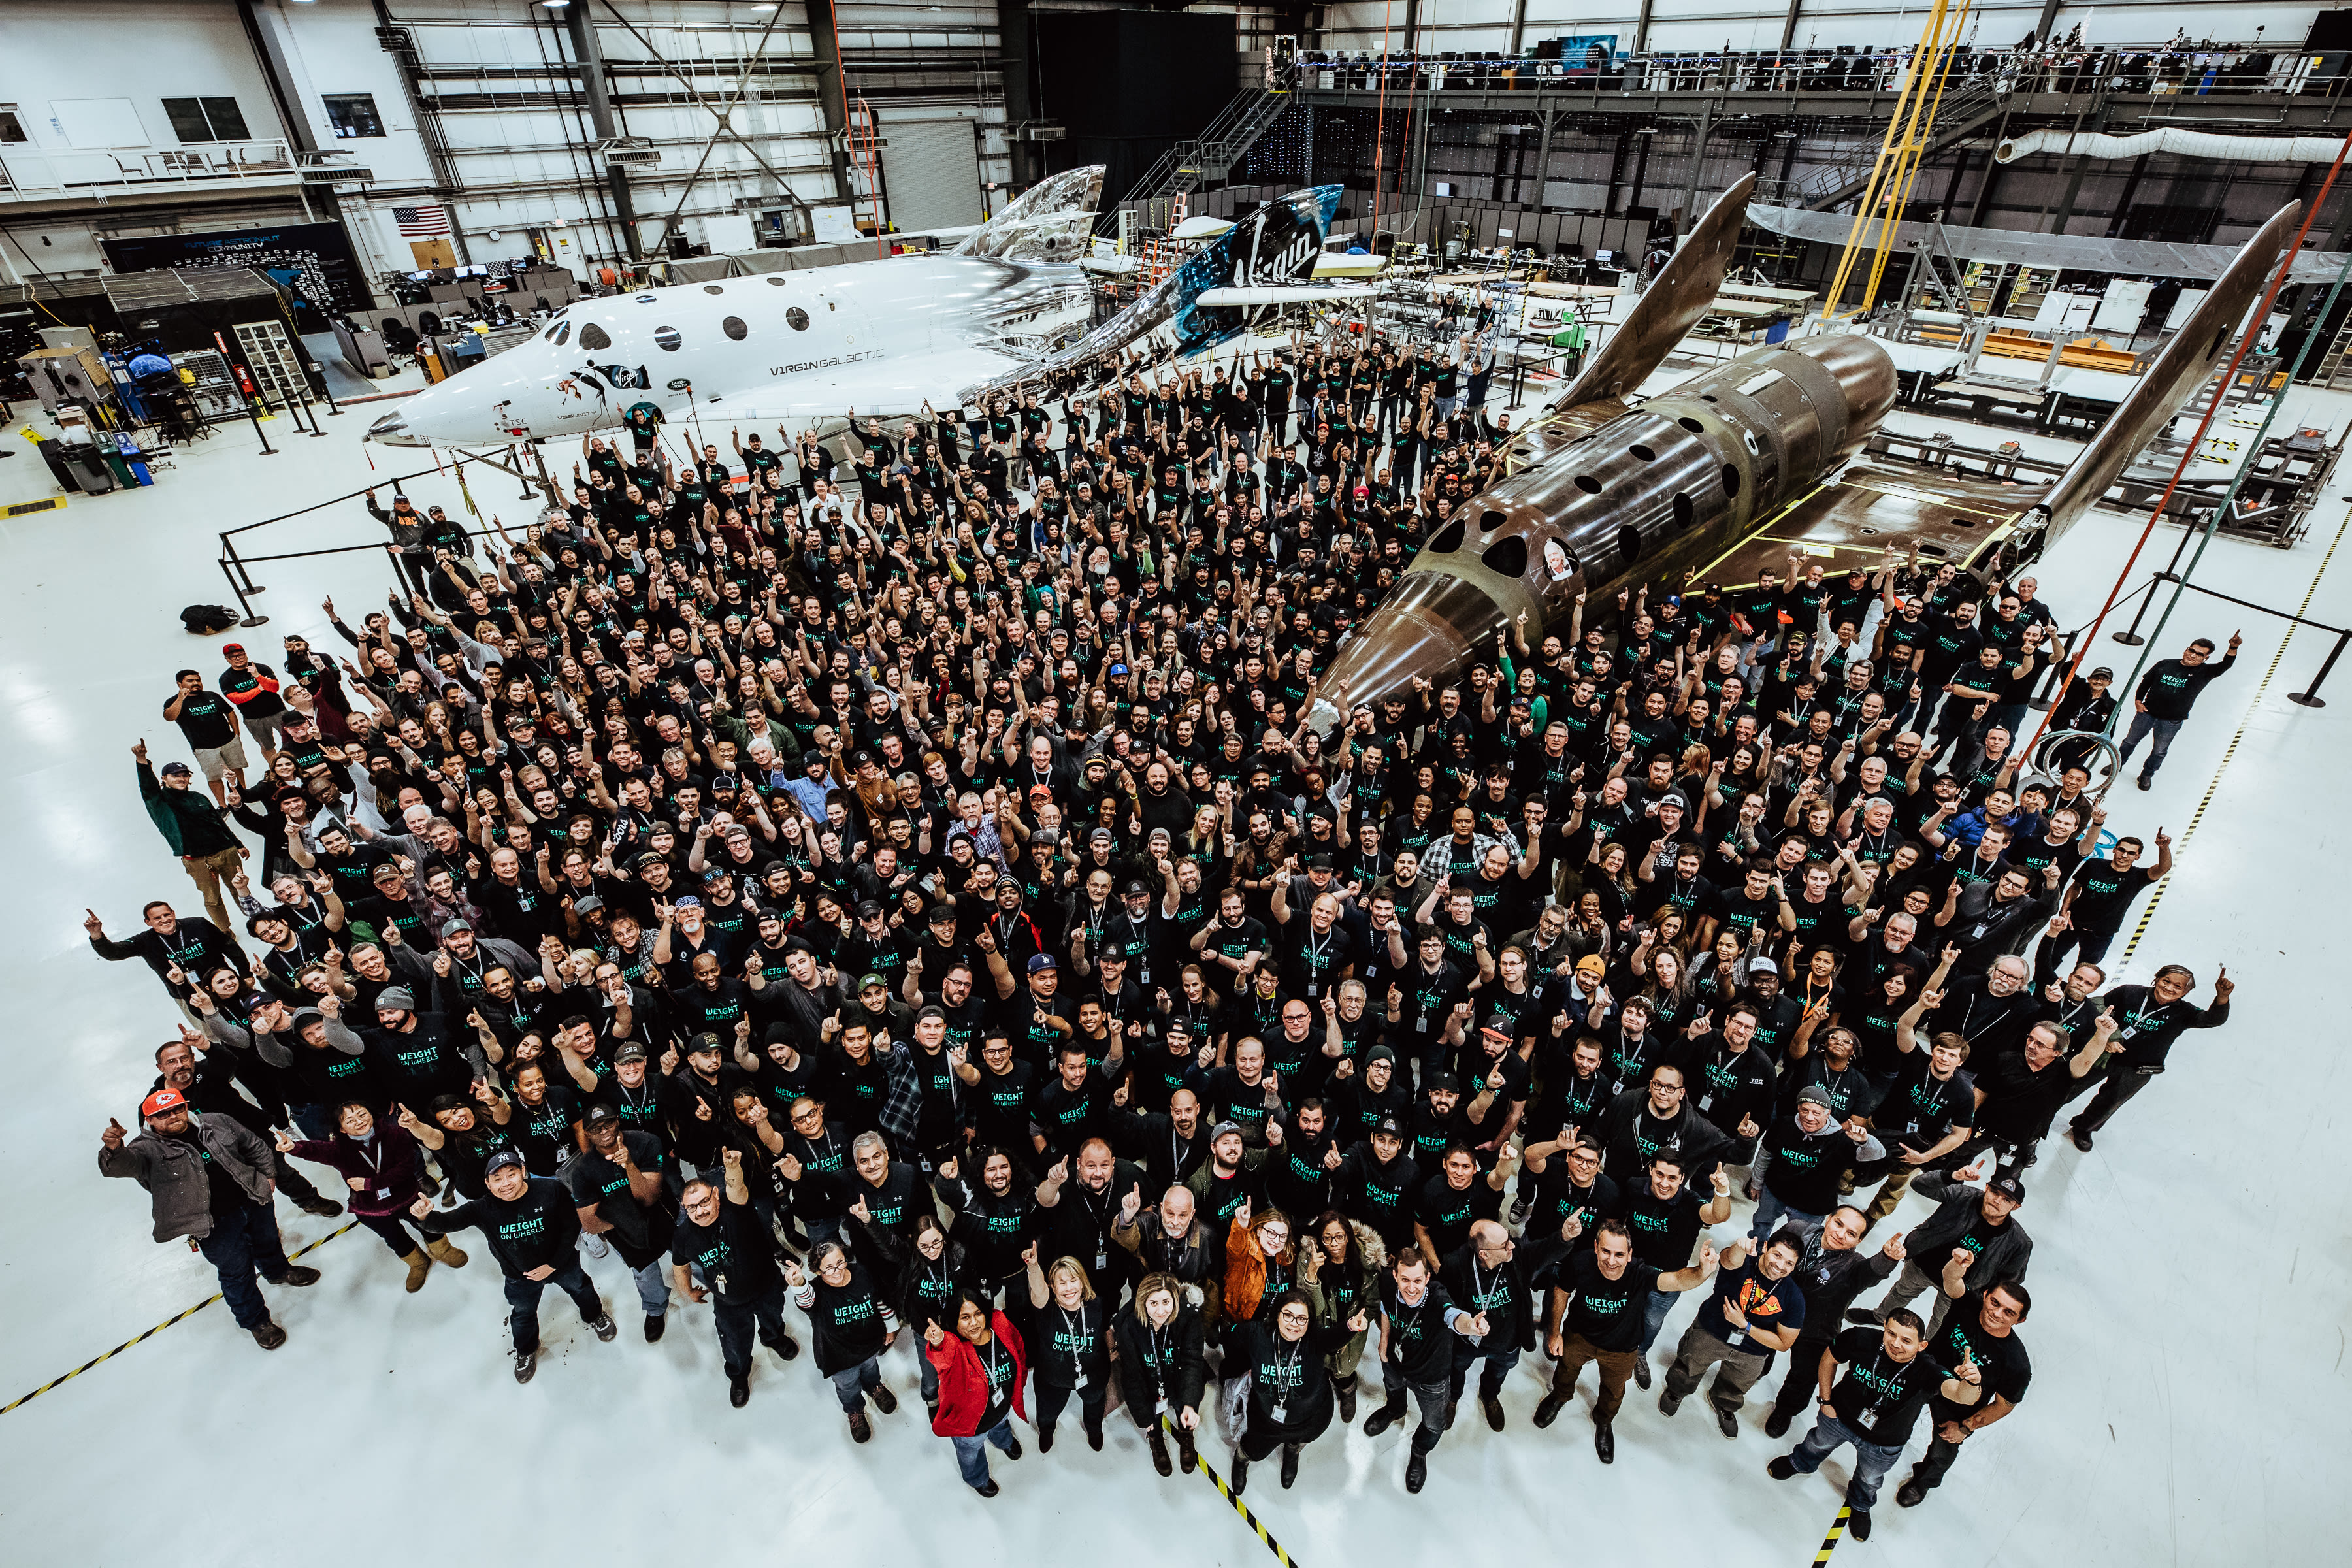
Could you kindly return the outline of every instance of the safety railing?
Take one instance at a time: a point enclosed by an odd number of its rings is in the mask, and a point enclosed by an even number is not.
[[[0,201],[22,200],[77,193],[94,194],[148,187],[200,187],[262,184],[280,185],[301,180],[301,171],[291,145],[281,138],[159,147],[103,150],[50,150],[18,142],[0,146]]]

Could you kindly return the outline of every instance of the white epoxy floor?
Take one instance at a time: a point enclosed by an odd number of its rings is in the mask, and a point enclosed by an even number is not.
[[[1099,1456],[1074,1441],[996,1468],[1004,1494],[982,1502],[956,1483],[947,1446],[924,1429],[907,1350],[888,1368],[905,1404],[856,1448],[806,1357],[782,1369],[762,1353],[750,1407],[730,1410],[706,1308],[676,1307],[666,1342],[645,1346],[617,1260],[592,1266],[624,1331],[602,1346],[551,1296],[542,1371],[527,1389],[509,1378],[503,1306],[488,1257],[409,1296],[380,1244],[354,1231],[310,1255],[326,1278],[310,1291],[270,1291],[290,1342],[265,1355],[215,1306],[0,1418],[0,1499],[13,1561],[246,1563],[331,1546],[347,1563],[395,1563],[455,1543],[484,1559],[773,1561],[779,1552],[882,1564],[968,1561],[1265,1564],[1266,1552],[1202,1478],[1158,1479],[1123,1415]],[[1840,1545],[1836,1559],[1908,1565],[2224,1563],[2339,1559],[2350,1237],[2333,1167],[2343,1136],[2341,1047],[2314,998],[2294,990],[2344,948],[2345,828],[2311,785],[2352,769],[2352,668],[2339,670],[2322,710],[2291,705],[2329,640],[2257,614],[2190,602],[2155,653],[2244,628],[2240,665],[2209,691],[2153,792],[2116,796],[2114,827],[2180,838],[2180,866],[2126,979],[2175,959],[2240,982],[2233,1025],[2182,1044],[2172,1073],[2127,1109],[2088,1157],[2058,1142],[2033,1173],[2022,1218],[2035,1237],[2032,1394],[2015,1416],[1971,1443],[1942,1490],[1915,1511],[1883,1500],[1874,1540]],[[271,434],[286,455],[259,458],[250,427],[225,429],[156,486],[0,523],[0,821],[9,825],[0,951],[18,1084],[0,1129],[12,1189],[0,1283],[0,1404],[38,1386],[210,1294],[211,1270],[182,1247],[151,1244],[143,1194],[95,1172],[99,1130],[132,1108],[176,1016],[140,966],[98,962],[79,930],[85,905],[126,932],[149,897],[197,904],[140,807],[127,748],[142,734],[168,759],[180,743],[159,712],[176,667],[218,668],[217,643],[178,629],[181,605],[224,598],[215,531],[366,483],[360,433],[383,405],[331,421],[325,440]],[[1422,1497],[1402,1492],[1406,1434],[1326,1436],[1288,1493],[1260,1466],[1246,1499],[1304,1568],[1466,1549],[1486,1561],[1801,1563],[1835,1514],[1844,1470],[1775,1484],[1755,1400],[1740,1442],[1725,1443],[1698,1409],[1671,1424],[1631,1393],[1613,1469],[1597,1464],[1580,1410],[1535,1433],[1536,1373],[1523,1365],[1506,1392],[1511,1429],[1498,1437],[1471,1416],[1438,1448]],[[2352,556],[2326,561],[2348,512],[2332,498],[2295,552],[2217,541],[2200,576],[2213,587],[2341,625],[2352,619]],[[321,595],[359,614],[390,585],[379,553],[257,565],[268,626],[236,635],[267,662],[288,630],[331,647]],[[2074,531],[2039,575],[2064,624],[2089,619],[2138,527],[2102,513]],[[261,536],[288,550],[374,542],[382,535],[355,500]],[[48,491],[30,453],[0,464],[0,503]],[[512,479],[486,474],[474,489],[485,510],[530,511]],[[2294,410],[2341,429],[2352,398],[2296,392]],[[331,1228],[280,1205],[290,1245]],[[426,479],[411,493],[460,510],[455,484]],[[379,478],[419,465],[414,453],[378,452]]]

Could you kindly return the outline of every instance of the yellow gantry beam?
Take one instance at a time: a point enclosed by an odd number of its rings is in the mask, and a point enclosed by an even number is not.
[[[1824,322],[1865,309],[1876,296],[1902,216],[1914,186],[1969,8],[1970,0],[1933,0],[1916,51],[1905,76],[1869,181],[1862,196],[1825,302]],[[1865,286],[1857,302],[1849,307],[1843,296],[1856,264],[1866,249],[1872,258]]]

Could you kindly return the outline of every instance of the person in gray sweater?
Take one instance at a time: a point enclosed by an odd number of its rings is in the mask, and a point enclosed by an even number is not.
[[[315,1268],[292,1264],[284,1252],[274,1214],[273,1151],[259,1136],[227,1116],[196,1117],[178,1089],[164,1088],[149,1094],[141,1108],[142,1129],[134,1137],[111,1117],[102,1135],[98,1164],[102,1176],[134,1178],[151,1194],[154,1240],[164,1244],[188,1236],[215,1268],[223,1294],[236,1321],[265,1349],[276,1349],[287,1339],[255,1281],[256,1273],[274,1283],[294,1287],[310,1286],[320,1277]]]
[[[1998,1174],[1981,1188],[1968,1184],[1984,1174],[1983,1159],[1947,1181],[1921,1175],[1910,1189],[1939,1205],[1936,1212],[1906,1235],[1905,1265],[1893,1288],[1875,1308],[1853,1310],[1847,1314],[1848,1321],[1882,1323],[1887,1313],[1933,1289],[1935,1300],[1927,1327],[1932,1337],[1953,1301],[2000,1281],[2022,1282],[2030,1262],[2032,1241],[2012,1215],[2024,1199],[2022,1184],[2014,1174]]]

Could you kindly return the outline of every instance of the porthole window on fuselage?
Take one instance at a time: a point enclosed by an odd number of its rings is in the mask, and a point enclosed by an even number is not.
[[[591,322],[583,326],[579,335],[580,345],[584,351],[602,351],[611,347],[611,338],[598,323]]]
[[[785,319],[788,326],[795,331],[805,331],[811,322],[807,311],[796,306],[787,310]]]
[[[748,334],[748,324],[740,317],[730,315],[722,320],[722,331],[729,339],[735,341],[742,341]]]
[[[667,352],[677,352],[682,344],[682,336],[678,330],[670,326],[663,326],[656,329],[654,338],[656,346]]]

